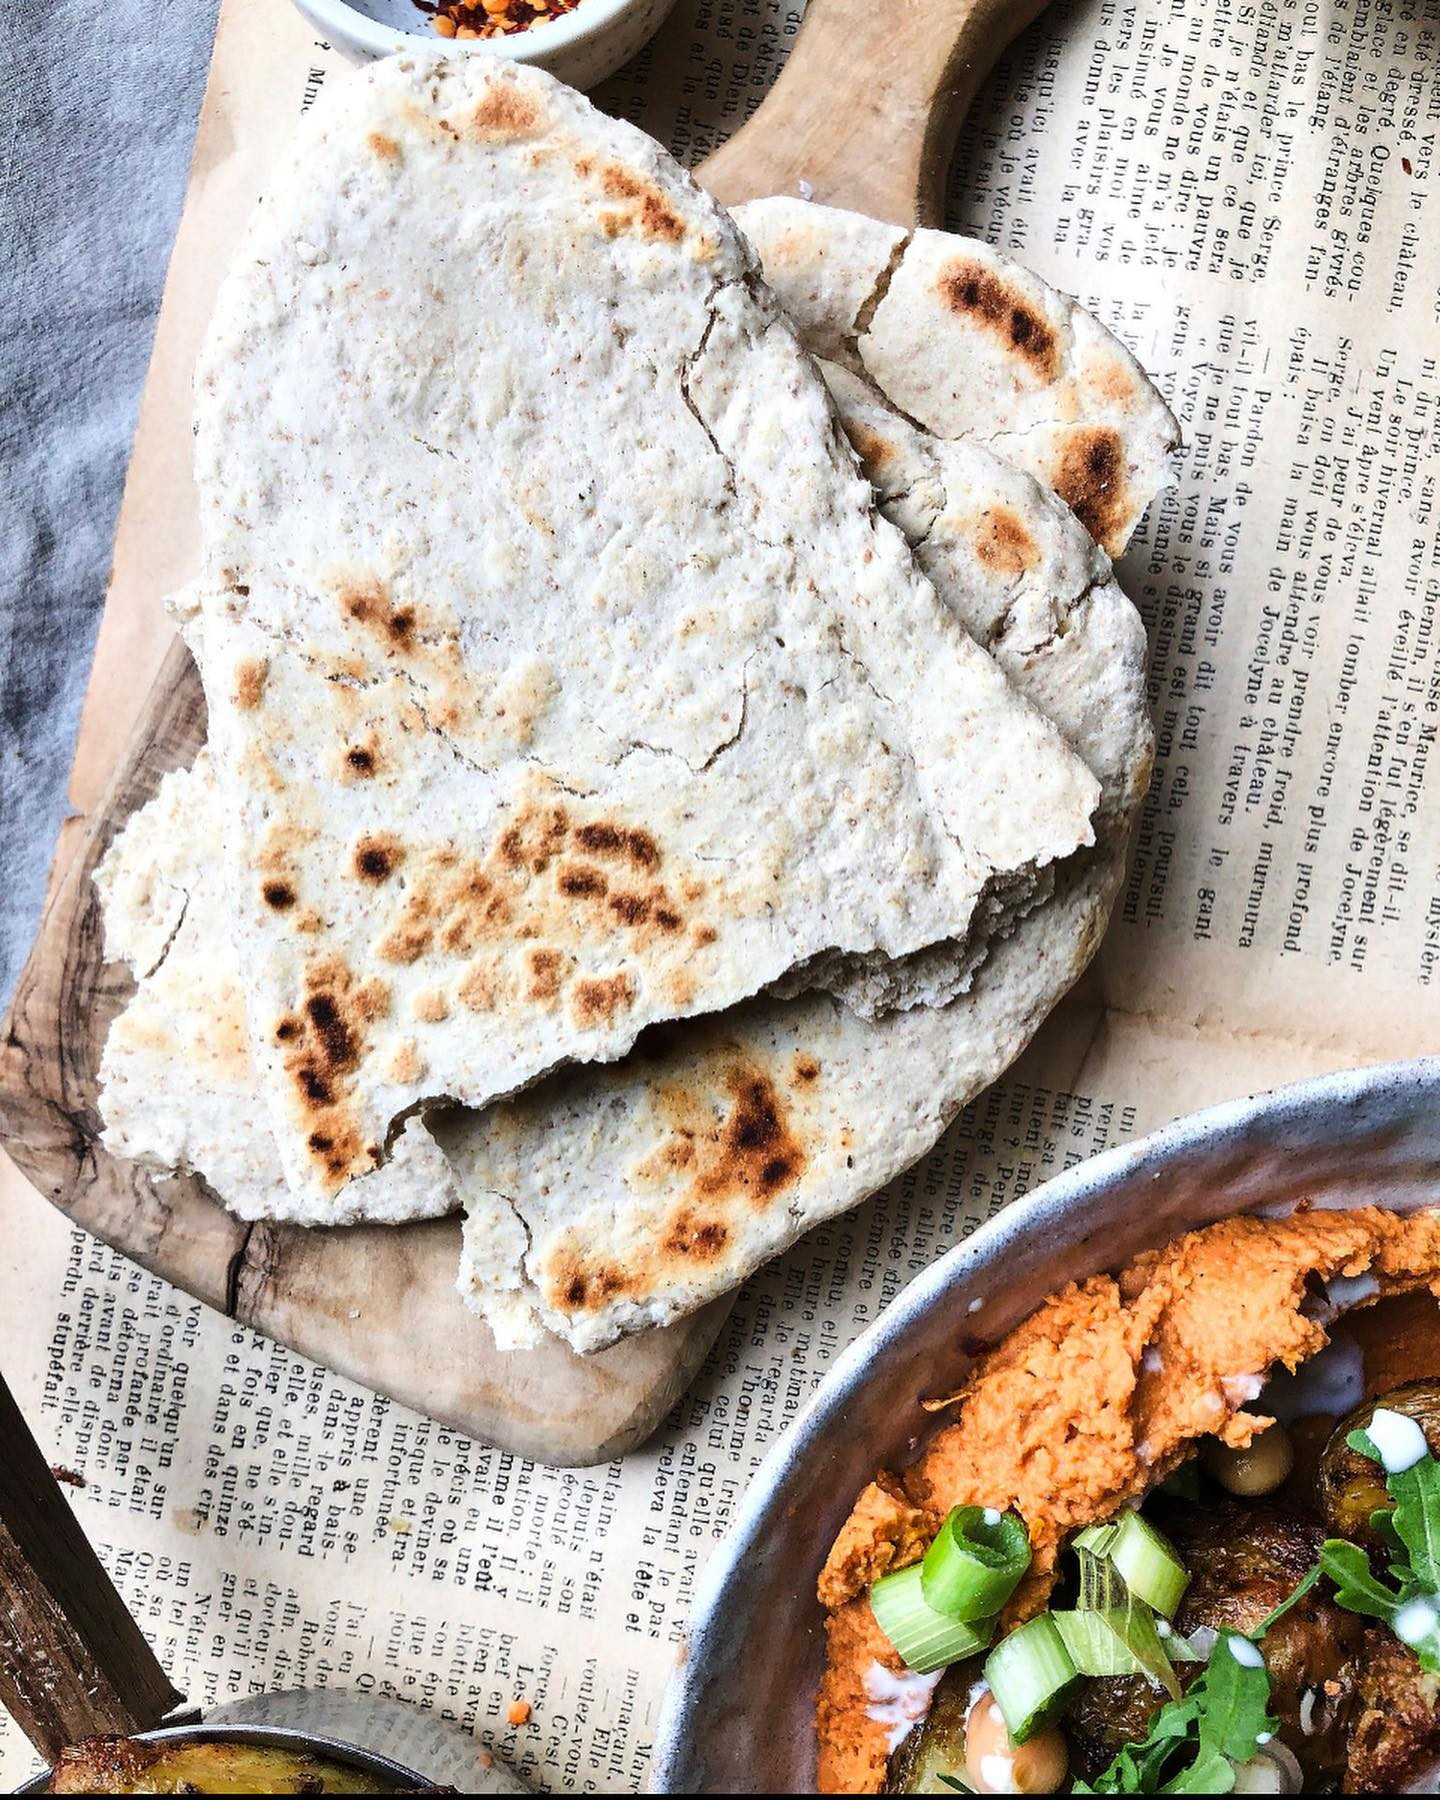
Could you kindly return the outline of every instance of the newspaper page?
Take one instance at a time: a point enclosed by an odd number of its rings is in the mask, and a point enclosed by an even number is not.
[[[198,1703],[299,1683],[392,1693],[459,1721],[544,1789],[616,1792],[642,1783],[658,1705],[700,1569],[740,1505],[750,1475],[840,1352],[933,1257],[1055,1171],[1196,1106],[1335,1067],[1440,1047],[1440,653],[1435,555],[1440,333],[1433,190],[1440,115],[1440,9],[1425,0],[1072,0],[1042,14],[981,94],[955,160],[949,217],[1087,299],[1152,369],[1182,418],[1187,441],[1178,488],[1154,509],[1120,572],[1150,630],[1159,757],[1130,876],[1100,962],[1009,1076],[968,1108],[938,1148],[880,1196],[810,1237],[746,1285],[701,1376],[645,1450],[601,1469],[557,1472],[472,1443],[276,1347],[111,1254],[22,1188],[4,1215],[0,1362],[115,1577],[178,1685]],[[804,11],[768,0],[682,0],[658,41],[598,96],[696,162],[760,102]],[[275,0],[230,0],[238,143],[209,149],[208,183],[301,110],[339,65]],[[99,689],[153,653],[131,625],[125,654],[102,650]],[[0,1723],[0,1779],[19,1780],[35,1761],[16,1731]],[[181,237],[192,297],[206,288],[204,231]],[[264,40],[237,27],[237,9],[267,18]],[[176,427],[159,405],[151,437]]]

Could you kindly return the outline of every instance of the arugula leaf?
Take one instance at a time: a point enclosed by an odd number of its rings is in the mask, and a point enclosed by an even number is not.
[[[1248,1634],[1252,1642],[1258,1643],[1314,1586],[1322,1573],[1321,1565],[1317,1563],[1283,1602]]]
[[[1427,1454],[1409,1468],[1386,1476],[1386,1486],[1396,1502],[1391,1518],[1395,1532],[1408,1553],[1409,1572],[1414,1582],[1434,1593],[1440,1592],[1440,1465],[1432,1455]]]
[[[1271,1682],[1263,1657],[1248,1638],[1224,1635],[1217,1640],[1205,1673],[1195,1685],[1205,1690],[1198,1727],[1202,1752],[1212,1749],[1238,1763],[1252,1759],[1259,1738],[1267,1733],[1273,1737],[1279,1725],[1270,1712]]]
[[[1100,1794],[1222,1794],[1233,1790],[1236,1765],[1251,1761],[1262,1738],[1276,1734],[1279,1724],[1270,1712],[1271,1682],[1265,1663],[1247,1638],[1229,1634],[1218,1637],[1208,1665],[1181,1700],[1167,1703],[1154,1718],[1145,1742],[1124,1747],[1092,1787],[1076,1783],[1073,1792]]]
[[[1386,1507],[1372,1512],[1368,1521],[1370,1528],[1383,1543],[1389,1551],[1398,1557],[1404,1554],[1404,1547],[1395,1528],[1394,1521],[1394,1508]]]
[[[1365,1550],[1344,1540],[1328,1539],[1322,1548],[1320,1567],[1336,1586],[1336,1601],[1343,1609],[1382,1620],[1415,1654],[1423,1670],[1440,1674],[1440,1462],[1429,1452],[1403,1471],[1386,1470],[1385,1483],[1395,1507],[1371,1515],[1395,1557],[1387,1570],[1396,1585],[1392,1588],[1374,1574]],[[1363,1428],[1347,1435],[1349,1447],[1383,1466],[1383,1457]]]
[[[1346,1540],[1329,1539],[1322,1545],[1319,1567],[1336,1587],[1335,1601],[1343,1609],[1382,1620],[1388,1624],[1401,1603],[1401,1595],[1386,1586],[1374,1576],[1368,1556],[1362,1548]]]
[[[1158,1792],[1169,1794],[1196,1794],[1217,1795],[1229,1792],[1234,1788],[1235,1774],[1233,1765],[1216,1751],[1202,1751],[1195,1761]]]

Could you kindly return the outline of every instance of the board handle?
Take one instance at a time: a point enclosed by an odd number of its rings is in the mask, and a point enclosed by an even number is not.
[[[157,1726],[182,1701],[88,1541],[8,1389],[0,1377],[0,1700],[48,1763],[53,1763],[64,1746],[101,1733],[131,1734]]]
[[[905,226],[940,224],[943,216],[945,179],[959,126],[978,88],[1004,49],[1043,10],[1047,0],[810,0],[787,62],[757,112],[695,171],[698,180],[725,206],[774,194],[800,195]]]

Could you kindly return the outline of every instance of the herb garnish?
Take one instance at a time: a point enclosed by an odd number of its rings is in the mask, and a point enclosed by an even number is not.
[[[1416,1655],[1423,1670],[1440,1674],[1440,1464],[1428,1451],[1402,1470],[1386,1469],[1385,1485],[1395,1504],[1393,1510],[1373,1513],[1370,1523],[1389,1543],[1395,1559],[1387,1566],[1394,1588],[1373,1573],[1367,1554],[1361,1547],[1342,1539],[1328,1539],[1321,1549],[1320,1568],[1336,1586],[1335,1602],[1344,1609],[1382,1620]],[[1348,1447],[1384,1466],[1382,1455],[1363,1428],[1347,1434]]]
[[[1402,1469],[1386,1468],[1384,1481],[1395,1506],[1372,1514],[1371,1525],[1391,1548],[1390,1583],[1374,1575],[1366,1550],[1343,1539],[1329,1539],[1323,1544],[1319,1561],[1284,1602],[1245,1638],[1229,1634],[1219,1637],[1207,1667],[1181,1700],[1168,1702],[1156,1715],[1144,1742],[1124,1747],[1092,1787],[1076,1782],[1072,1792],[1116,1795],[1228,1793],[1233,1790],[1236,1767],[1249,1761],[1275,1737],[1279,1724],[1270,1711],[1271,1680],[1256,1644],[1314,1586],[1322,1572],[1335,1585],[1335,1602],[1344,1609],[1383,1621],[1415,1654],[1424,1670],[1440,1674],[1440,1462],[1428,1450]],[[1350,1448],[1385,1467],[1380,1450],[1363,1428],[1347,1435]]]
[[[1278,1722],[1270,1711],[1271,1681],[1263,1659],[1251,1638],[1226,1633],[1217,1639],[1208,1664],[1181,1700],[1168,1702],[1156,1716],[1144,1742],[1124,1747],[1092,1787],[1077,1781],[1071,1789],[1076,1794],[1223,1794],[1233,1790],[1236,1766],[1248,1762],[1278,1732]]]

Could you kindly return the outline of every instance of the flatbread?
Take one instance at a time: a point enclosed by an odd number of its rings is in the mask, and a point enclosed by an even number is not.
[[[1136,687],[1134,609],[1112,579],[1108,558],[1091,542],[1088,551],[1089,595],[1075,586],[1085,573],[1086,540],[1067,530],[1058,536],[1034,520],[1034,481],[975,442],[937,440],[909,425],[876,399],[866,384],[836,364],[821,363],[846,430],[887,516],[905,532],[920,565],[978,642],[991,652],[1017,688],[1047,715],[1102,783],[1097,823],[1133,807],[1135,770],[1148,767],[1149,718]],[[897,1007],[942,1006],[966,991],[990,949],[989,939],[957,955],[951,945],[938,945],[896,961],[875,961],[832,972],[827,985],[864,1018],[874,1020]],[[1008,918],[997,905],[997,935],[1049,898],[1053,883],[1024,897]],[[805,991],[782,980],[773,990],[784,995]],[[976,581],[977,561],[992,580]]]
[[[943,1008],[918,1008],[869,1025],[826,994],[751,1003],[724,1016],[648,1033],[625,1063],[554,1078],[516,1104],[431,1115],[467,1211],[459,1289],[507,1348],[530,1345],[548,1328],[584,1351],[678,1316],[732,1286],[815,1224],[856,1203],[928,1149],[961,1107],[1007,1068],[1096,950],[1124,871],[1127,834],[1148,780],[1151,756],[1143,627],[1094,546],[1058,500],[978,446],[927,440],[831,369],[846,425],[890,514],[906,530],[941,594],[1019,684],[1050,712],[1101,782],[1097,846],[1060,866],[1052,899],[994,947],[970,994]],[[192,772],[167,776],[154,802],[135,817],[96,875],[106,903],[107,947],[142,973],[139,992],[107,1043],[100,1102],[111,1148],[158,1168],[197,1168],[240,1215],[294,1217],[296,1201],[271,1150],[243,1031],[237,964],[216,914],[218,808],[213,776],[204,752]],[[376,1185],[370,1177],[337,1195],[335,1221]],[[447,1187],[433,1183],[434,1210],[444,1210]]]
[[[929,1150],[960,1109],[1009,1066],[1096,951],[1125,870],[1128,833],[1149,779],[1153,741],[1145,692],[1146,638],[1138,615],[1111,576],[1108,561],[1057,497],[976,444],[930,440],[835,376],[843,418],[877,485],[886,514],[905,530],[938,591],[1020,688],[1050,712],[1102,783],[1097,845],[1057,868],[1054,895],[993,947],[968,993],[948,1005],[894,1012],[871,1024],[827,994],[751,1003],[723,1016],[648,1033],[622,1066],[570,1071],[511,1104],[446,1119],[436,1129],[455,1167],[468,1209],[459,1290],[507,1347],[528,1344],[550,1329],[581,1350],[598,1349],[624,1333],[666,1323],[732,1287],[812,1227],[859,1202]]]
[[[1096,782],[939,603],[852,463],[819,380],[728,218],[655,143],[538,71],[488,59],[400,55],[345,80],[306,122],[224,285],[197,379],[197,461],[205,571],[188,631],[205,682],[253,1048],[287,1180],[327,1218],[337,1191],[387,1162],[397,1121],[438,1096],[476,1106],[516,1092],[567,1060],[614,1060],[648,1024],[726,1008],[824,951],[884,961],[945,941],[956,958],[1000,926],[1050,864],[1090,841]]]
[[[159,1172],[200,1172],[229,1210],[241,1218],[340,1224],[401,1222],[453,1212],[460,1202],[453,1171],[419,1115],[407,1120],[388,1163],[371,1177],[340,1190],[326,1219],[317,1219],[312,1201],[300,1201],[284,1178],[251,1054],[238,962],[229,943],[219,806],[211,759],[203,749],[192,769],[166,774],[154,798],[134,815],[94,872],[104,916],[107,958],[128,964],[138,988],[109,1031],[98,1072],[102,1141],[112,1153]]]
[[[776,196],[740,205],[733,213],[760,255],[767,281],[784,304],[808,349],[864,377],[888,403],[938,438],[977,437],[1059,494],[1111,556],[1119,556],[1156,491],[1171,484],[1173,455],[1181,440],[1178,423],[1135,359],[1084,307],[982,242],[938,230],[905,231],[859,214]]]

